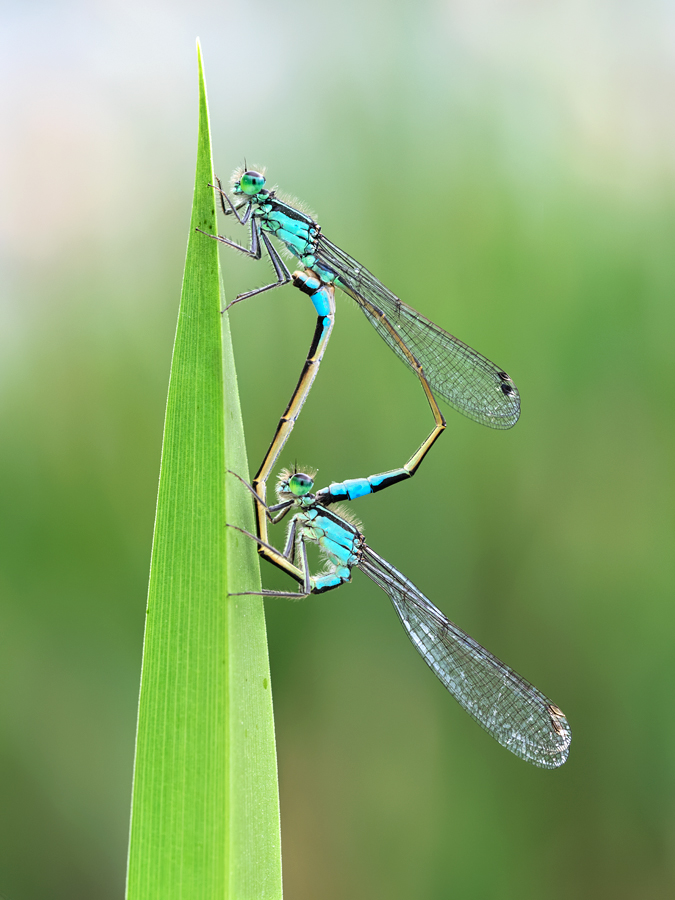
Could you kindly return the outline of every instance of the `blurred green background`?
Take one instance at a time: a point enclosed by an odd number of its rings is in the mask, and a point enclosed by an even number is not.
[[[267,603],[279,756],[286,897],[290,899],[672,898],[675,888],[675,653],[673,494],[675,270],[675,19],[668,3],[376,2],[89,2],[5,3],[2,48],[2,298],[0,302],[0,895],[8,900],[105,900],[122,897],[143,620],[165,397],[191,202],[197,117],[196,34],[203,40],[217,170],[223,177],[244,160],[268,167],[268,178],[315,209],[327,235],[363,262],[404,299],[508,369],[524,398],[521,421],[511,433],[491,432],[448,410],[448,430],[413,481],[353,505],[372,547],[408,575],[448,615],[562,706],[575,734],[569,762],[555,773],[533,769],[501,749],[458,708],[412,650],[384,594],[357,572],[352,585],[317,599]],[[342,294],[325,365],[283,459],[318,466],[318,485],[400,466],[432,427],[421,388]],[[250,459],[260,459],[303,361],[315,318],[305,296],[287,288],[235,308],[231,315]],[[228,296],[265,282],[271,269],[222,252]],[[267,570],[267,587],[289,584]]]

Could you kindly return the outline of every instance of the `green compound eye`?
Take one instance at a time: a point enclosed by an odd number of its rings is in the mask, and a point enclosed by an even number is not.
[[[288,480],[288,488],[291,493],[298,497],[306,495],[313,488],[314,481],[311,477],[303,473],[296,473]]]
[[[251,170],[252,171],[247,171],[241,176],[240,183],[240,190],[244,193],[251,196],[256,194],[265,186],[265,179],[262,174]]]

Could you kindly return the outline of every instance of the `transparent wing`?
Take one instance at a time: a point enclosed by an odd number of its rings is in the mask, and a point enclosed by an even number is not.
[[[566,761],[571,740],[571,731],[562,711],[533,686],[523,679],[446,618],[412,583],[364,544],[359,568],[388,594],[403,625],[420,655],[461,706],[495,739],[518,757],[543,768],[556,768]]]
[[[357,302],[368,319],[388,345],[406,364],[410,364],[398,341],[382,321],[383,315],[420,364],[431,388],[457,410],[475,421],[497,429],[508,429],[517,422],[520,412],[520,400],[517,388],[507,374],[488,359],[459,340],[404,303],[355,260],[320,234],[314,252],[319,265],[338,277],[338,285]]]

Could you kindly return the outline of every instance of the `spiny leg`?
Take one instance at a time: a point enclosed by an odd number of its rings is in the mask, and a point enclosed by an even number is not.
[[[289,270],[281,258],[271,242],[265,231],[261,229],[260,234],[277,276],[277,280],[265,286],[238,295],[225,309],[229,309],[233,304],[257,295],[263,292],[288,284],[291,280],[291,275]]]
[[[251,200],[247,198],[240,203],[235,205],[225,191],[223,190],[220,178],[216,175],[217,186],[209,184],[209,186],[218,191],[222,210],[224,215],[234,215],[241,225],[245,225],[251,215],[252,205]],[[240,217],[238,210],[246,206],[247,208],[242,218]],[[225,199],[227,199],[230,208],[225,207]]]
[[[261,240],[264,244],[278,279],[269,284],[238,295],[234,300],[225,307],[225,311],[236,303],[272,289],[285,285],[291,281],[291,275],[289,270],[256,219],[251,218],[251,239],[249,248],[240,245],[230,239],[220,235],[214,235],[196,227],[197,231],[207,236],[239,251],[253,259],[260,260],[262,256]]]
[[[256,501],[256,505],[264,508],[266,515],[272,524],[276,524],[283,519],[293,505],[294,500],[287,500],[270,507],[266,503],[256,492],[253,487],[235,472],[231,470],[227,470],[229,474],[234,475],[251,493]],[[278,516],[273,514],[278,512]]]
[[[232,594],[231,596],[252,595],[283,597],[298,599],[308,596],[311,592],[311,579],[309,572],[305,542],[301,537],[297,541],[300,547],[301,558],[299,568],[289,558],[289,542],[296,542],[296,526],[295,519],[289,531],[289,539],[283,554],[270,545],[246,530],[234,525],[228,524],[229,527],[240,532],[257,543],[263,557],[300,583],[304,589],[297,592],[287,592],[267,591],[255,592],[249,591]]]
[[[250,246],[247,248],[239,244],[224,236],[211,234],[197,227],[197,231],[215,240],[223,243],[241,252],[248,257],[258,260],[261,258],[261,250],[259,232],[259,225],[254,217],[251,221],[250,234],[251,232],[250,242]]]

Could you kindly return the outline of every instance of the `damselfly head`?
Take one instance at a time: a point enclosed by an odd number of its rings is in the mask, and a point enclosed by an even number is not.
[[[277,486],[277,493],[280,497],[283,495],[287,497],[299,498],[307,495],[312,489],[314,485],[315,471],[300,472],[287,470],[283,470],[280,474]]]
[[[266,181],[264,173],[256,170],[245,168],[234,171],[232,182],[232,189],[235,194],[245,194],[249,196],[255,196],[264,188]]]

